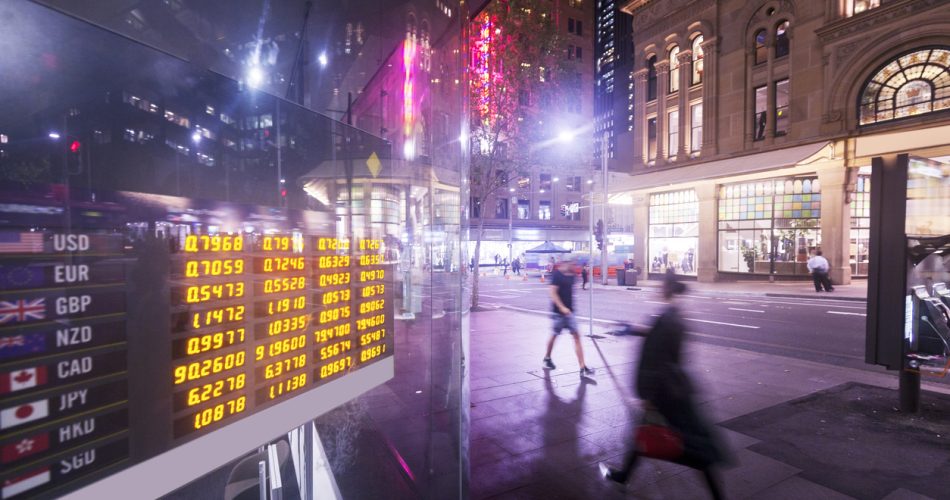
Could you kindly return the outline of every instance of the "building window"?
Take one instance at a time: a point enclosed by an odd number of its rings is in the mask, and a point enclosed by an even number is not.
[[[703,104],[699,103],[691,106],[690,113],[690,148],[692,152],[700,152],[702,145],[702,132]]]
[[[652,162],[656,160],[657,150],[657,129],[656,116],[647,120],[647,158],[648,162]]]
[[[552,176],[549,174],[545,174],[541,173],[540,176],[540,186],[539,186],[541,190],[550,191],[552,186]]]
[[[804,177],[769,179],[746,183],[720,186],[718,216],[719,248],[718,262],[720,271],[731,272],[795,275],[808,275],[806,264],[810,251],[820,247],[821,194],[818,180],[815,176]]]
[[[850,208],[851,212],[850,245],[850,261],[852,274],[856,276],[867,276],[869,267],[869,243],[870,221],[870,174],[859,174],[856,181],[854,190],[852,194]],[[870,170],[870,167],[862,167],[861,170]]]
[[[668,135],[667,156],[671,159],[675,159],[679,149],[679,110],[672,110],[667,115],[668,119],[667,123]]]
[[[846,8],[846,16],[849,17],[880,6],[880,0],[848,0]]]
[[[538,216],[539,220],[551,220],[551,201],[539,201],[539,207]]]
[[[913,51],[892,61],[876,72],[872,78],[866,83],[861,96],[859,115],[859,123],[863,125],[950,109],[950,48],[936,48]]]
[[[755,49],[754,60],[755,64],[766,63],[768,56],[768,52],[766,44],[766,37],[767,35],[766,30],[762,29],[755,34]]]
[[[702,82],[704,70],[704,50],[702,47],[703,37],[700,33],[693,38],[691,47],[692,49],[692,73],[691,82],[694,86]]]
[[[518,199],[517,204],[517,218],[521,220],[526,220],[530,218],[530,201],[526,199]]]
[[[767,86],[762,86],[755,89],[755,105],[753,119],[753,140],[757,141],[765,139],[765,131],[767,119]]]
[[[568,32],[570,33],[574,33],[575,29],[575,21],[573,18],[569,18],[568,21]]]
[[[788,33],[789,25],[790,25],[789,21],[783,21],[778,24],[776,28],[775,39],[775,57],[779,58],[789,55],[790,43]]]
[[[648,236],[648,262],[650,273],[663,273],[670,268],[680,274],[697,275],[697,257],[699,225],[699,203],[694,189],[681,191],[651,194],[649,201]]]
[[[669,74],[669,92],[672,93],[679,91],[679,64],[678,57],[680,50],[678,46],[673,46],[668,53],[669,57],[669,65],[670,69]]]
[[[775,83],[775,135],[778,136],[786,135],[788,133],[790,121],[789,98],[789,80],[785,79]]]
[[[575,26],[575,34],[579,36],[583,36],[583,25],[581,20],[577,20]]]
[[[476,218],[476,219],[481,217],[481,201],[475,197],[470,197],[470,206],[471,218]]]
[[[654,55],[649,58],[648,63],[647,95],[647,101],[654,101],[657,97],[657,76],[656,67],[657,57]]]
[[[578,60],[582,60],[582,47],[578,46],[576,46],[575,49],[575,58]]]
[[[499,198],[495,200],[495,219],[507,219],[509,215],[508,204],[509,206],[509,200],[506,198]]]
[[[572,177],[567,177],[566,182],[566,190],[570,192],[581,192],[582,188],[581,176],[570,176]]]

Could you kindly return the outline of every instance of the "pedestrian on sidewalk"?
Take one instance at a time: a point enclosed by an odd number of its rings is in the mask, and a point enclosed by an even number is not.
[[[545,369],[555,369],[551,356],[555,339],[566,328],[573,337],[575,350],[580,369],[581,378],[594,375],[594,370],[586,366],[578,328],[573,311],[573,288],[575,279],[574,262],[572,258],[566,258],[559,263],[552,273],[551,282],[549,289],[552,302],[552,308],[553,332],[547,344],[545,357],[542,362]]]
[[[512,272],[517,275],[520,275],[521,265],[520,260],[519,258],[515,258],[512,263]]]
[[[582,267],[581,271],[582,277],[582,289],[586,289],[586,287],[589,281],[590,266],[588,262],[585,262]]]
[[[646,409],[658,412],[681,437],[683,442],[683,453],[674,462],[699,470],[703,473],[710,491],[716,500],[723,497],[712,467],[725,461],[726,455],[713,428],[699,412],[694,395],[693,385],[682,366],[682,346],[685,333],[685,327],[674,297],[685,292],[686,287],[672,271],[667,271],[663,285],[663,296],[668,305],[648,333],[643,345],[635,382],[638,393]],[[631,440],[631,445],[625,455],[624,462],[620,469],[612,469],[603,463],[599,464],[600,472],[605,479],[625,484],[640,456],[635,440]]]
[[[503,270],[503,276],[507,276],[508,271],[509,263],[507,258],[504,258],[502,262]]]
[[[806,264],[809,271],[812,275],[816,292],[821,292],[823,287],[825,292],[830,292],[834,290],[830,279],[828,273],[830,269],[830,265],[825,257],[824,259],[821,249],[813,251],[812,255],[808,260]]]

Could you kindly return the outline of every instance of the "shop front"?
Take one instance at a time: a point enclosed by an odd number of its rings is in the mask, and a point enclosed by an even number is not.
[[[649,210],[649,270],[650,274],[663,273],[670,269],[679,274],[696,276],[698,263],[697,252],[699,245],[699,203],[694,189],[651,194]]]

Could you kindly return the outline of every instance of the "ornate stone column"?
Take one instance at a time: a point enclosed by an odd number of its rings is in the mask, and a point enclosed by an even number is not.
[[[649,212],[649,194],[642,192],[633,192],[633,228],[635,247],[634,261],[635,265],[644,271],[639,275],[641,279],[646,279],[649,272],[649,245],[648,234]]]
[[[692,67],[692,53],[689,49],[680,52],[677,58],[679,63],[679,77],[680,77],[678,101],[679,113],[679,143],[677,149],[677,160],[682,161],[687,160],[689,156],[687,144],[689,135],[689,119],[690,115],[689,102],[689,89],[691,81]]]
[[[841,160],[827,162],[818,168],[818,177],[820,185],[821,201],[821,250],[831,266],[829,274],[834,284],[850,284],[851,280],[850,253],[850,206],[848,192],[851,188],[846,168]]]
[[[669,87],[669,71],[670,67],[668,59],[656,63],[657,79],[657,118],[656,122],[657,140],[657,147],[656,166],[660,166],[666,163],[667,149],[665,142],[668,135],[667,112],[667,99]]]
[[[718,63],[718,37],[712,37],[701,44],[704,55],[703,61],[704,69],[702,78],[703,112],[703,138],[702,155],[708,157],[717,155],[717,138],[718,94],[718,73],[717,69]]]
[[[639,160],[644,166],[647,162],[647,155],[644,147],[646,130],[645,116],[646,94],[646,84],[648,76],[648,69],[642,69],[631,74],[635,85],[634,92],[634,158]]]

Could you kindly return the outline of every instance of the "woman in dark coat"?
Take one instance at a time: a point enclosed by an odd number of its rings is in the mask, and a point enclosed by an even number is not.
[[[644,401],[647,408],[653,408],[663,416],[671,427],[681,435],[684,449],[681,457],[673,461],[697,469],[703,472],[714,499],[723,498],[711,466],[725,461],[726,457],[713,428],[698,412],[691,382],[682,367],[682,348],[685,330],[679,310],[673,302],[673,297],[686,291],[685,285],[677,280],[675,274],[669,271],[664,282],[663,293],[668,305],[647,335],[642,348],[640,362],[635,381],[640,398]],[[636,445],[632,444],[625,456],[623,467],[617,470],[600,463],[601,472],[606,479],[625,484],[639,457]]]

